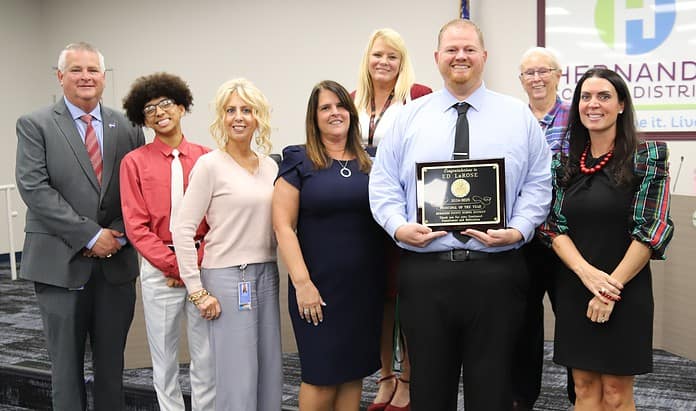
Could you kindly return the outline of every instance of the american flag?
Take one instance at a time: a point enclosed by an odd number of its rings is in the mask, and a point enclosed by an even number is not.
[[[470,9],[469,0],[462,0],[461,3],[461,18],[464,19],[470,19]]]

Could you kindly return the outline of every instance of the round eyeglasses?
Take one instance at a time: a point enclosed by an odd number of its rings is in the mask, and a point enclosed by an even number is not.
[[[148,105],[144,107],[143,112],[146,117],[150,117],[154,116],[158,107],[163,110],[167,110],[171,108],[175,103],[172,99],[167,98],[162,100],[155,104]]]

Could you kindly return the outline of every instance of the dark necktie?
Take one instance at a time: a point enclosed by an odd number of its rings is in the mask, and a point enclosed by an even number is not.
[[[453,160],[464,160],[469,158],[469,125],[466,114],[470,106],[467,102],[456,103],[454,107],[457,109],[458,115],[456,126],[454,150],[453,151]]]
[[[95,130],[92,125],[92,115],[86,114],[80,117],[81,120],[86,123],[85,139],[85,143],[89,158],[95,172],[99,184],[101,184],[103,166],[102,161],[102,157]]]
[[[453,160],[464,160],[469,159],[469,125],[466,114],[470,106],[467,102],[462,102],[454,105],[458,113],[455,135],[455,141],[453,153]],[[455,238],[464,243],[465,243],[471,238],[457,231],[451,232]]]

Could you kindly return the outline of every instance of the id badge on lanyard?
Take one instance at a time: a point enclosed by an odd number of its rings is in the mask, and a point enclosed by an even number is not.
[[[251,296],[252,291],[251,287],[251,283],[245,279],[245,271],[247,267],[247,263],[239,266],[241,273],[241,279],[238,283],[238,301],[239,311],[247,311],[252,309]]]

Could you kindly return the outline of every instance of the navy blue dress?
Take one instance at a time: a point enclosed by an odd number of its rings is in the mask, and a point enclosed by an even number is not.
[[[339,163],[335,161],[326,169],[314,170],[303,146],[289,146],[284,149],[279,175],[301,192],[297,227],[297,236],[311,278],[327,305],[323,308],[324,320],[317,327],[299,317],[295,291],[290,281],[288,293],[289,311],[299,351],[303,382],[315,385],[335,385],[362,378],[372,374],[380,367],[379,353],[385,277],[384,246],[384,232],[372,218],[368,198],[368,175],[360,172],[357,160],[348,161],[348,167],[353,174],[347,178],[341,176]]]

